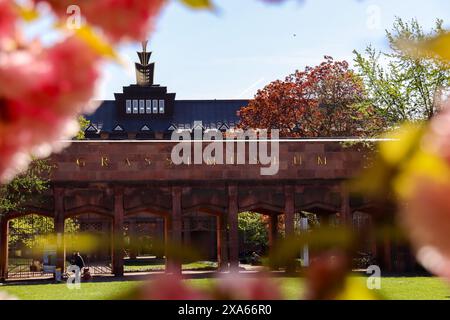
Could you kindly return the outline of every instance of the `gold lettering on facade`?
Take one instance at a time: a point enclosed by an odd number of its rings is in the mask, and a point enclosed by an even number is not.
[[[317,165],[325,165],[326,167],[327,163],[327,158],[325,155],[324,157],[318,156],[317,159]]]
[[[302,156],[297,154],[295,154],[293,159],[293,163],[295,166],[299,166],[302,165],[303,161]]]
[[[82,158],[77,158],[76,161],[77,166],[80,167],[85,167],[86,163]]]
[[[173,162],[172,162],[171,158],[168,157],[165,159],[166,163],[166,167],[171,167],[173,166]]]
[[[304,163],[303,155],[299,153],[293,155],[292,162],[293,166],[302,166]],[[326,154],[316,155],[317,166],[328,166],[328,160]],[[81,168],[87,166],[86,158],[80,157],[73,160],[77,166]],[[102,156],[100,161],[101,167],[110,167],[111,162],[108,156]],[[205,164],[209,166],[213,166],[217,165],[217,161],[216,157],[209,157],[205,160]],[[175,166],[170,157],[166,157],[164,160],[166,168]],[[132,167],[132,162],[129,157],[125,157],[123,161],[127,167]],[[151,159],[148,157],[143,158],[146,165],[150,166],[153,164]],[[234,161],[235,157],[231,156],[226,164],[239,165]],[[191,157],[188,157],[186,164],[191,166]],[[256,158],[253,158],[257,165],[261,164],[260,160]],[[275,157],[273,159],[273,163],[276,164],[280,161]]]
[[[109,165],[109,160],[106,156],[102,156],[104,157],[101,157],[101,166],[104,167],[108,167]]]
[[[215,157],[213,158],[208,158],[206,162],[207,165],[211,165],[215,166],[216,165],[216,161]]]

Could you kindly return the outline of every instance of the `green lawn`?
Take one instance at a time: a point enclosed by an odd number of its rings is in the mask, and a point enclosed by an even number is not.
[[[0,291],[5,291],[21,299],[31,300],[35,299],[46,300],[60,299],[67,300],[94,299],[107,299],[125,294],[129,290],[143,283],[142,282],[132,281],[118,281],[116,282],[110,282],[82,283],[82,288],[79,290],[71,290],[64,284],[26,285],[8,285],[0,286]],[[388,299],[450,299],[450,290],[442,281],[436,278],[428,277],[399,277],[395,278],[383,278],[381,294]],[[278,278],[274,281],[279,281],[282,285],[283,294],[288,299],[296,299],[301,296],[304,287],[301,279],[295,278]],[[207,289],[216,280],[206,279],[194,279],[185,281],[193,286],[198,288]],[[358,279],[364,282],[364,277]]]
[[[165,264],[160,261],[156,261],[155,263],[151,263],[147,261],[142,262],[136,261],[131,262],[127,262],[124,266],[124,272],[142,272],[157,271],[161,271],[165,269]],[[182,270],[198,270],[196,271],[202,270],[206,271],[207,270],[215,270],[217,267],[217,263],[210,261],[199,261],[191,263],[182,265]]]

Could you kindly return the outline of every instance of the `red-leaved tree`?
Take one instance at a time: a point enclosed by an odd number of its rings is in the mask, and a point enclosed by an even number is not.
[[[280,135],[287,137],[303,137],[370,136],[375,134],[384,128],[384,122],[382,117],[374,112],[365,96],[364,89],[361,79],[350,70],[347,61],[334,61],[330,56],[325,56],[325,61],[315,67],[308,67],[303,71],[297,71],[287,77],[284,81],[278,80],[271,83],[257,93],[254,99],[250,101],[249,105],[240,109],[239,114],[241,120],[240,127],[245,129],[249,128],[258,129],[280,129]]]

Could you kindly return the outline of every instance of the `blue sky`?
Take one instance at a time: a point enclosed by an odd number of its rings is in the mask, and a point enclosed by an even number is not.
[[[152,60],[156,62],[155,82],[168,87],[169,91],[177,93],[177,99],[231,99],[252,97],[259,88],[276,79],[283,78],[297,69],[320,63],[324,55],[330,55],[337,59],[345,59],[351,62],[353,49],[363,50],[369,43],[380,49],[385,49],[384,30],[392,25],[395,15],[408,19],[415,17],[428,29],[432,26],[436,18],[442,18],[450,27],[450,0],[436,0],[307,0],[302,4],[295,0],[286,1],[283,5],[265,4],[257,0],[215,0],[219,13],[192,11],[174,1],[166,7],[157,23],[155,32],[149,38],[150,48],[153,52]],[[135,82],[133,64],[137,57],[135,51],[140,47],[139,43],[120,46],[120,53],[128,64],[124,66],[110,64],[104,65],[102,79],[96,98],[113,99],[113,92],[121,92],[122,87]]]

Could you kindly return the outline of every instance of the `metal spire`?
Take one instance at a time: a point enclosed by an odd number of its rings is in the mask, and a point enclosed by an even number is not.
[[[154,63],[149,64],[150,59],[151,55],[151,52],[147,52],[147,48],[148,40],[142,42],[142,52],[137,52],[140,62],[141,63],[136,63],[136,74],[137,84],[143,86],[153,85]]]

